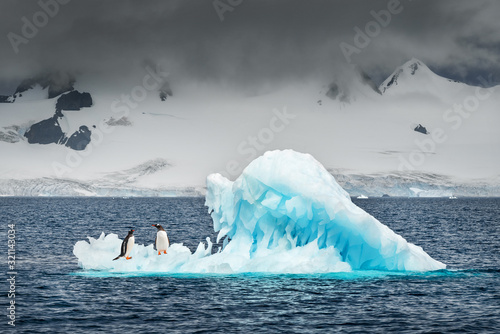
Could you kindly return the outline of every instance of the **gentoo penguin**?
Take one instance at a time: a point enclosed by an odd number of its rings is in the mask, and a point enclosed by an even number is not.
[[[167,233],[161,225],[157,224],[155,224],[151,225],[157,228],[157,234],[155,240],[155,246],[157,251],[159,256],[163,250],[164,254],[167,254],[167,250],[169,246],[169,241]]]
[[[121,247],[121,252],[119,256],[113,259],[114,260],[124,257],[128,260],[132,258],[133,257],[129,257],[131,251],[134,245],[135,239],[133,234],[134,230],[132,228],[128,233],[128,234],[123,241]]]

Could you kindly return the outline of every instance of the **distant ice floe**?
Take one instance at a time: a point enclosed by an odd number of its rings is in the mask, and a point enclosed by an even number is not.
[[[121,241],[115,234],[106,235],[75,243],[74,252],[84,270],[101,270],[115,272],[219,273],[317,273],[346,272],[354,270],[411,271],[428,271],[444,269],[446,265],[430,257],[422,248],[410,243],[354,204],[347,192],[342,189],[328,171],[310,155],[287,150],[268,152],[251,163],[237,180],[232,182],[219,174],[208,175],[206,202],[212,217],[215,231],[219,233],[216,241],[223,240],[223,248],[213,255],[211,240],[207,239],[208,246],[201,242],[194,254],[182,244],[174,244],[169,248],[168,255],[157,256],[152,246],[136,245],[132,252],[132,260],[111,261],[119,253]]]

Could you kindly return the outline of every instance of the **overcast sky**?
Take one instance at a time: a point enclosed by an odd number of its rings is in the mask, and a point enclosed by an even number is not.
[[[135,68],[145,61],[162,62],[175,77],[187,80],[212,80],[247,85],[306,79],[332,75],[348,65],[339,45],[343,42],[354,45],[355,27],[365,30],[366,24],[374,19],[370,11],[387,10],[389,1],[318,1],[314,0],[294,1],[266,1],[244,0],[238,5],[222,13],[216,11],[213,1],[131,1],[127,0],[113,1],[75,0],[60,6],[58,13],[39,28],[36,35],[17,45],[17,54],[10,40],[14,34],[23,38],[23,16],[31,23],[34,19],[43,20],[42,9],[37,1],[2,0],[0,4],[0,94],[22,78],[45,69],[54,69],[105,72],[120,75],[124,69]],[[379,81],[411,57],[419,58],[436,72],[471,83],[476,82],[476,75],[493,74],[496,82],[500,81],[500,1],[469,1],[401,0],[399,13],[391,15],[389,24],[373,37],[368,45],[352,55],[351,63],[358,65]],[[221,0],[215,3],[229,3],[230,0]],[[56,0],[40,0],[46,4]]]

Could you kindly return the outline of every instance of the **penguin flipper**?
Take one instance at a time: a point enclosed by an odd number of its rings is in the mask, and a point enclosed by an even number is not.
[[[157,249],[157,245],[156,247],[157,241],[157,236],[155,236],[155,239],[153,247],[156,251]]]
[[[122,257],[122,255],[121,255],[117,256],[117,257],[113,259],[113,261],[118,259]]]
[[[128,239],[129,239],[128,236],[123,240],[121,247],[121,256],[125,255],[127,249]]]

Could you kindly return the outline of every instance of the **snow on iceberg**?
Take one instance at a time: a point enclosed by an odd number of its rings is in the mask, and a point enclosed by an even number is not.
[[[234,183],[219,174],[208,175],[206,202],[212,217],[215,231],[219,232],[217,242],[223,239],[223,249],[211,255],[212,244],[207,237],[208,247],[201,243],[193,254],[182,244],[172,244],[166,256],[157,256],[152,246],[136,245],[132,251],[133,260],[111,261],[119,252],[121,241],[115,234],[103,235],[98,239],[89,238],[90,243],[78,241],[73,250],[83,269],[105,270],[115,272],[214,273],[324,273],[357,270],[408,271],[426,271],[444,269],[446,265],[433,259],[419,247],[410,243],[351,202],[349,195],[338,184],[330,173],[310,155],[287,150],[268,152],[251,163]]]
[[[83,241],[79,241],[75,244],[73,252],[79,261],[79,265],[84,269],[117,272],[189,272],[192,265],[200,267],[197,262],[211,253],[212,244],[207,237],[208,245],[207,249],[202,242],[197,249],[193,254],[187,247],[180,244],[174,244],[169,247],[167,255],[158,256],[152,244],[146,246],[136,243],[131,252],[132,260],[122,260],[112,261],[120,251],[122,240],[115,234],[107,234],[102,233],[98,239],[89,237],[89,242]],[[182,266],[186,270],[179,270]],[[212,271],[217,271],[217,267]]]

